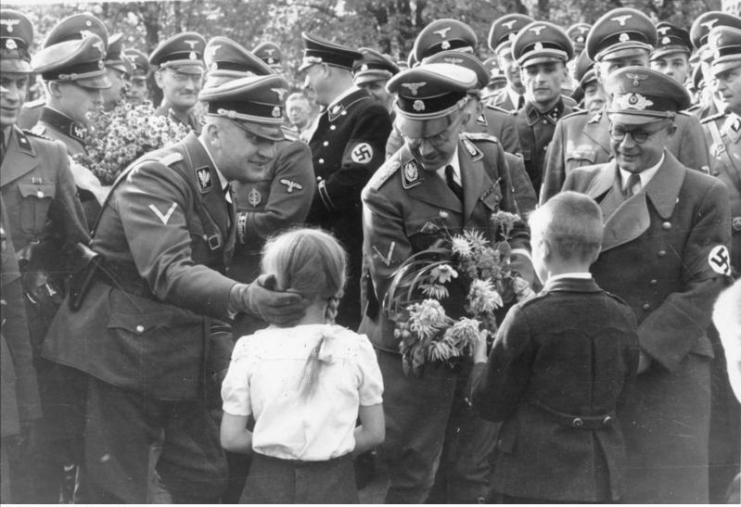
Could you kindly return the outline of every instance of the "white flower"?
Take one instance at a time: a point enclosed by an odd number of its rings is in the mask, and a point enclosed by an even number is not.
[[[470,312],[475,315],[483,313],[489,313],[504,305],[500,295],[495,289],[491,281],[487,280],[474,280],[471,284],[468,296]]]
[[[473,250],[471,244],[464,237],[456,235],[452,238],[451,243],[451,249],[453,253],[463,258],[470,258],[473,254]]]
[[[431,299],[425,299],[424,301],[412,305],[408,308],[410,316],[410,330],[425,338],[432,336],[446,323],[447,316],[443,307],[437,300]]]

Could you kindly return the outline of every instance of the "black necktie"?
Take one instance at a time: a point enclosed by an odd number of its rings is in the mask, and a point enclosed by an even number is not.
[[[628,179],[626,186],[624,190],[625,197],[628,198],[632,197],[636,193],[634,190],[638,184],[639,186],[641,182],[639,175],[632,173]],[[640,192],[640,186],[638,190]]]
[[[524,107],[525,100],[523,95],[519,95],[517,103],[517,110],[519,110],[523,107]]]
[[[4,159],[6,149],[5,144],[4,130],[0,128],[0,165],[1,165]]]
[[[458,198],[459,200],[463,201],[463,190],[460,184],[455,181],[454,173],[454,169],[451,165],[447,165],[445,169],[445,176],[446,182],[448,186]]]

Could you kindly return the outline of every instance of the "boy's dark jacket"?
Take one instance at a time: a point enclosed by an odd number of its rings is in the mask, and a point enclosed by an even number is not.
[[[495,491],[511,496],[553,500],[597,502],[617,500],[623,492],[624,444],[619,422],[621,407],[625,404],[635,377],[638,363],[638,347],[635,317],[629,307],[619,299],[601,290],[592,279],[565,278],[549,282],[538,296],[511,309],[498,332],[487,364],[477,364],[473,372],[474,406],[485,419],[504,422],[499,433],[497,458],[492,486]]]

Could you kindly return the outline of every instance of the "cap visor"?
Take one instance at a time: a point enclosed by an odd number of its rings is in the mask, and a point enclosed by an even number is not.
[[[429,119],[414,119],[406,117],[400,114],[396,115],[395,124],[402,136],[416,139],[435,136],[445,131],[451,123],[448,115],[439,118]]]
[[[678,46],[671,46],[654,51],[651,55],[650,60],[654,60],[661,57],[672,54],[681,54],[690,55],[689,49]]]
[[[106,75],[101,76],[79,79],[74,81],[74,83],[85,88],[96,89],[107,89],[111,87],[112,83]]]
[[[544,54],[540,55],[536,55],[529,57],[521,62],[520,65],[521,67],[525,67],[538,64],[549,63],[566,62],[565,57],[551,54]]]
[[[30,62],[24,60],[18,59],[0,59],[0,72],[17,73],[31,73],[33,69]]]
[[[727,71],[741,66],[741,55],[737,55],[736,59],[732,60],[722,61],[721,62],[715,61],[711,64],[711,72],[715,78],[720,74]]]
[[[392,76],[388,73],[365,73],[367,74],[357,75],[354,78],[354,82],[356,85],[366,83],[382,81],[388,81]]]
[[[252,122],[246,122],[237,120],[233,120],[240,128],[258,137],[272,141],[280,141],[285,138],[281,126],[276,126],[262,125]]]
[[[651,46],[644,43],[636,42],[631,43],[625,43],[616,45],[607,52],[602,55],[598,55],[600,60],[607,61],[634,56],[646,55],[652,50]]]
[[[175,60],[173,61],[169,61],[162,65],[162,68],[170,68],[184,74],[190,74],[195,75],[204,74],[205,64],[199,61],[187,60]]]

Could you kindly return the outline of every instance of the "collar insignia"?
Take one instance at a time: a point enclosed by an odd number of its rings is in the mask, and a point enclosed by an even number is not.
[[[213,184],[209,167],[205,166],[196,170],[196,173],[200,190],[203,193],[207,192],[211,190],[213,186]]]

